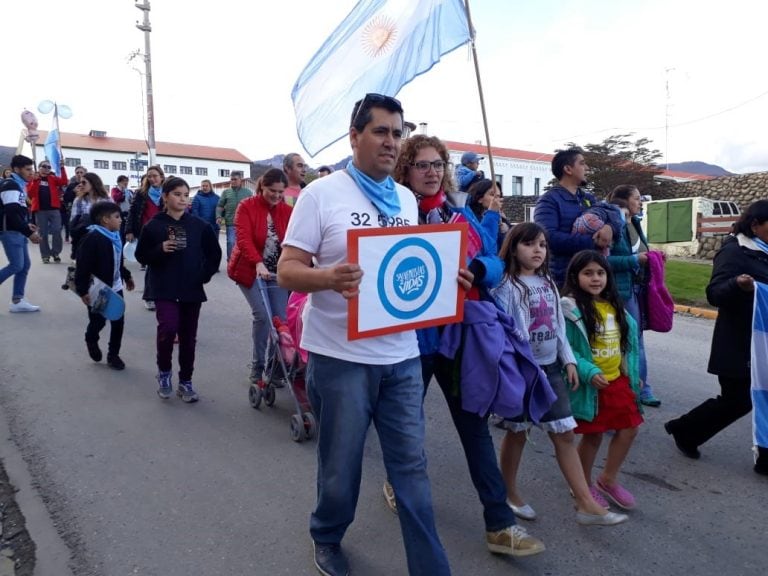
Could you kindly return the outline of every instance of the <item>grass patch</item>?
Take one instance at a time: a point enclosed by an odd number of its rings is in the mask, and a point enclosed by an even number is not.
[[[707,303],[705,291],[710,279],[712,270],[711,264],[702,264],[678,260],[669,258],[666,263],[666,284],[673,298],[675,303],[708,308],[713,308]]]

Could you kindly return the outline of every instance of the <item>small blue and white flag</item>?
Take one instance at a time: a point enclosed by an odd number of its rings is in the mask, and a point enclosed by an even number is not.
[[[61,169],[60,165],[61,161],[61,155],[59,145],[59,132],[58,128],[52,128],[48,134],[44,144],[44,148],[46,157],[50,163],[52,168],[57,176],[61,176]]]
[[[316,53],[299,76],[292,91],[298,135],[306,151],[313,156],[340,139],[348,132],[351,113],[355,102],[371,92],[395,96],[404,85],[430,69],[446,54],[471,40],[464,3],[460,0],[361,0]]]
[[[751,350],[751,391],[753,406],[753,445],[768,449],[768,285],[755,281],[755,289],[753,323]]]

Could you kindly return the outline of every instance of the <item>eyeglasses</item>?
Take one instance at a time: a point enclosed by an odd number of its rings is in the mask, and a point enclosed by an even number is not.
[[[367,93],[356,107],[355,113],[350,124],[354,128],[361,111],[368,103],[368,108],[374,107],[378,105],[388,109],[393,108],[402,115],[403,111],[401,102],[395,98],[390,96],[374,93]]]
[[[51,166],[49,165],[40,165],[40,168],[43,169],[51,169]]]
[[[434,169],[436,173],[437,172],[442,172],[450,165],[442,160],[432,161],[433,162],[424,161],[416,162],[409,165],[417,170],[417,171],[425,173],[429,171],[430,167]]]

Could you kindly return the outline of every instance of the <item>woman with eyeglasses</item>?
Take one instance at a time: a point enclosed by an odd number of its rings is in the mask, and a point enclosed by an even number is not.
[[[464,450],[471,477],[484,508],[487,544],[491,551],[515,556],[535,554],[544,550],[544,545],[516,524],[514,513],[507,503],[507,493],[488,426],[488,418],[463,410],[457,361],[438,353],[443,326],[417,330],[425,394],[430,380],[434,376],[443,393]],[[417,135],[404,140],[394,173],[394,180],[412,190],[418,200],[419,224],[437,224],[466,221],[469,225],[469,237],[466,261],[473,276],[468,298],[472,300],[490,300],[489,290],[501,282],[503,263],[498,256],[497,234],[499,227],[499,210],[487,210],[480,221],[467,206],[468,193],[455,191],[447,148],[437,137]],[[393,511],[397,511],[395,495],[391,485],[385,481],[384,494],[388,505]]]
[[[284,171],[274,168],[267,171],[258,181],[256,194],[241,201],[237,208],[234,221],[236,241],[227,268],[228,276],[237,283],[252,310],[252,356],[250,381],[256,383],[262,380],[265,364],[267,340],[272,319],[275,315],[285,322],[288,291],[276,284],[277,265],[292,208],[283,200],[288,181]],[[266,289],[272,314],[268,315],[257,278],[261,280]]]
[[[111,199],[100,177],[95,173],[88,172],[84,174],[75,189],[76,198],[73,202],[70,219],[70,231],[72,251],[71,256],[74,261],[77,257],[77,249],[81,240],[88,231],[88,227],[91,223],[90,218],[90,210],[93,205],[98,202],[111,200]]]
[[[165,178],[165,174],[159,165],[153,165],[148,168],[146,173],[142,179],[140,188],[135,195],[129,211],[128,220],[125,230],[127,242],[132,242],[138,238],[144,226],[157,214],[163,211],[162,189]],[[146,273],[144,289],[142,297],[144,301],[145,308],[149,311],[155,311],[155,305],[151,287],[150,275]],[[146,266],[142,266],[142,270],[146,270]]]

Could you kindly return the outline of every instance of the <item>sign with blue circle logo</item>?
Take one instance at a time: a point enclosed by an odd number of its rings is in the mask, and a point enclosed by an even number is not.
[[[459,288],[457,280],[459,268],[465,266],[461,255],[466,252],[466,223],[357,230],[348,231],[350,262],[357,262],[364,271],[359,296],[349,301],[349,321],[348,338],[355,339],[387,334],[415,328],[448,323],[460,319],[463,311],[463,293]]]

